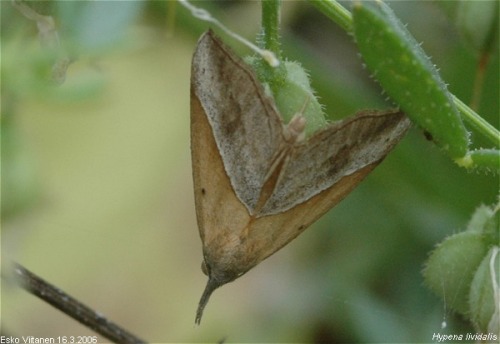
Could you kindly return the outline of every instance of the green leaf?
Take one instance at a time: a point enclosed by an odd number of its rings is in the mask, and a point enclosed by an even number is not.
[[[489,332],[498,333],[498,315],[499,309],[498,299],[500,291],[498,287],[500,284],[500,256],[498,253],[499,248],[497,246],[491,248],[487,255],[485,256],[475,274],[471,286],[469,298],[470,317],[477,330],[481,332]],[[496,326],[496,329],[489,327]]]
[[[487,252],[488,248],[481,233],[473,232],[463,232],[451,236],[444,240],[432,253],[428,260],[425,268],[423,272],[426,284],[438,295],[442,297],[446,302],[446,306],[464,315],[468,315],[469,309],[468,298],[473,278],[477,269]]]
[[[245,59],[255,70],[258,78],[263,84],[268,94],[274,98],[277,107],[285,122],[289,122],[296,113],[301,112],[306,120],[306,135],[310,135],[315,131],[325,126],[327,123],[323,113],[321,104],[318,101],[310,84],[309,78],[306,72],[298,62],[286,61],[281,63],[279,67],[274,69],[274,74],[266,74],[268,65],[263,68],[259,58],[250,57]]]
[[[423,273],[427,284],[433,291],[444,299],[448,307],[468,317],[480,331],[486,331],[495,311],[493,304],[493,279],[497,279],[500,273],[498,268],[494,269],[498,274],[491,273],[490,263],[494,249],[498,250],[500,226],[499,228],[500,203],[493,207],[483,206],[478,207],[471,218],[466,231],[448,237],[433,251],[427,262]],[[498,265],[496,257],[494,264]]]
[[[299,63],[286,61],[285,66],[287,72],[287,76],[283,85],[275,92],[274,96],[276,104],[287,123],[297,113],[303,111],[303,115],[306,120],[306,134],[308,135],[326,125],[326,121],[322,111],[322,108],[315,95],[309,83],[308,76]]]

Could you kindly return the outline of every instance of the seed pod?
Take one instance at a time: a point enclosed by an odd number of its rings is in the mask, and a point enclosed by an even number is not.
[[[420,46],[397,18],[389,7],[380,1],[360,1],[355,4],[353,11],[353,25],[355,39],[365,63],[382,86],[386,92],[390,95],[412,120],[432,135],[435,142],[453,158],[460,158],[465,156],[468,148],[468,134],[463,124],[459,114],[444,83],[440,77],[436,69]]]

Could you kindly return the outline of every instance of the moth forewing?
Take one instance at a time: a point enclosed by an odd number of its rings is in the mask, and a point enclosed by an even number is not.
[[[249,236],[249,241],[263,243],[260,247],[253,249],[264,259],[278,250],[292,240],[310,225],[338,203],[350,192],[384,159],[387,154],[408,130],[410,123],[403,113],[395,111],[385,112],[365,112],[358,114],[353,118],[342,121],[310,138],[294,148],[287,166],[288,170],[282,171],[283,179],[276,187],[275,192],[261,212],[263,217],[255,222]],[[331,135],[339,135],[338,130],[347,130],[360,135],[367,135],[368,143],[383,145],[378,149],[365,148],[354,154],[347,155],[347,159],[361,159],[355,169],[342,170],[337,167],[335,161],[339,160],[341,164],[346,164],[346,150],[351,148],[339,148],[337,144],[344,141],[348,146],[357,140],[350,140],[341,136],[334,140]],[[317,184],[305,175],[312,173],[323,181]],[[382,134],[380,130],[388,130],[384,139],[375,133]],[[290,208],[284,210],[280,203],[274,200],[280,200]],[[305,164],[311,160],[323,161],[323,163]],[[265,215],[266,208],[274,214]],[[301,164],[304,168],[297,168],[297,163]],[[269,228],[266,224],[272,224],[274,228]],[[366,150],[374,151],[367,155]],[[359,124],[359,121],[370,123]],[[288,192],[293,189],[295,193]],[[316,192],[311,192],[311,187]],[[336,174],[332,178],[331,173]],[[292,201],[294,205],[290,206]]]
[[[198,98],[192,87],[191,108],[191,146],[193,170],[193,178],[196,213],[200,236],[202,240],[205,269],[209,277],[205,290],[200,301],[196,317],[196,323],[200,323],[203,310],[212,292],[218,287],[236,278],[241,271],[236,268],[242,263],[233,257],[237,256],[240,241],[239,235],[250,218],[247,209],[236,196],[225,171],[224,166],[212,133],[210,125]]]
[[[257,257],[259,262],[273,254],[295,238],[300,234],[309,226],[318,219],[339,202],[356,186],[363,180],[363,178],[377,165],[373,164],[365,167],[354,173],[341,179],[334,188],[327,189],[314,196],[307,201],[298,205],[289,211],[259,218],[253,224],[251,230],[248,235],[248,239],[253,245],[249,247],[248,254]]]
[[[295,206],[306,201],[322,191],[334,186],[343,177],[351,174],[365,166],[375,163],[379,163],[402,137],[411,124],[404,114],[398,111],[365,111],[345,120],[337,122],[323,130],[316,133],[307,140],[295,146],[285,169],[282,174],[280,183],[276,186],[275,191],[261,211],[261,215],[270,215],[289,210]]]
[[[283,123],[272,102],[265,93],[262,86],[248,66],[222,43],[212,32],[208,31],[200,39],[193,57],[192,66],[192,77],[193,94],[198,98],[208,120],[215,139],[218,151],[224,163],[224,167],[236,195],[249,211],[253,212],[258,202],[261,190],[270,167],[273,156],[280,146],[282,139],[282,129]]]

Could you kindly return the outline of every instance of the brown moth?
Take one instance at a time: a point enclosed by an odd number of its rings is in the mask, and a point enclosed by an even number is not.
[[[366,111],[333,124],[305,139],[304,135],[305,119],[299,114],[285,125],[272,99],[268,97],[251,69],[209,30],[200,39],[193,57],[191,83],[191,143],[196,215],[203,246],[203,269],[209,278],[196,314],[196,324],[200,323],[203,310],[210,296],[215,289],[239,277],[287,244],[346,196],[371,171],[378,165],[405,134],[411,123],[400,111]]]

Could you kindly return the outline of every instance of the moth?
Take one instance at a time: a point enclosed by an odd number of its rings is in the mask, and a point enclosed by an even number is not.
[[[239,277],[284,246],[340,201],[376,167],[407,132],[410,122],[401,111],[364,111],[344,120],[336,122],[306,138],[304,134],[305,120],[299,112],[288,124],[284,123],[273,101],[266,93],[252,70],[219,39],[209,30],[199,40],[192,60],[191,91],[191,147],[196,216],[203,247],[202,269],[208,277],[208,282],[200,300],[195,321],[199,325],[206,304],[215,289]]]

